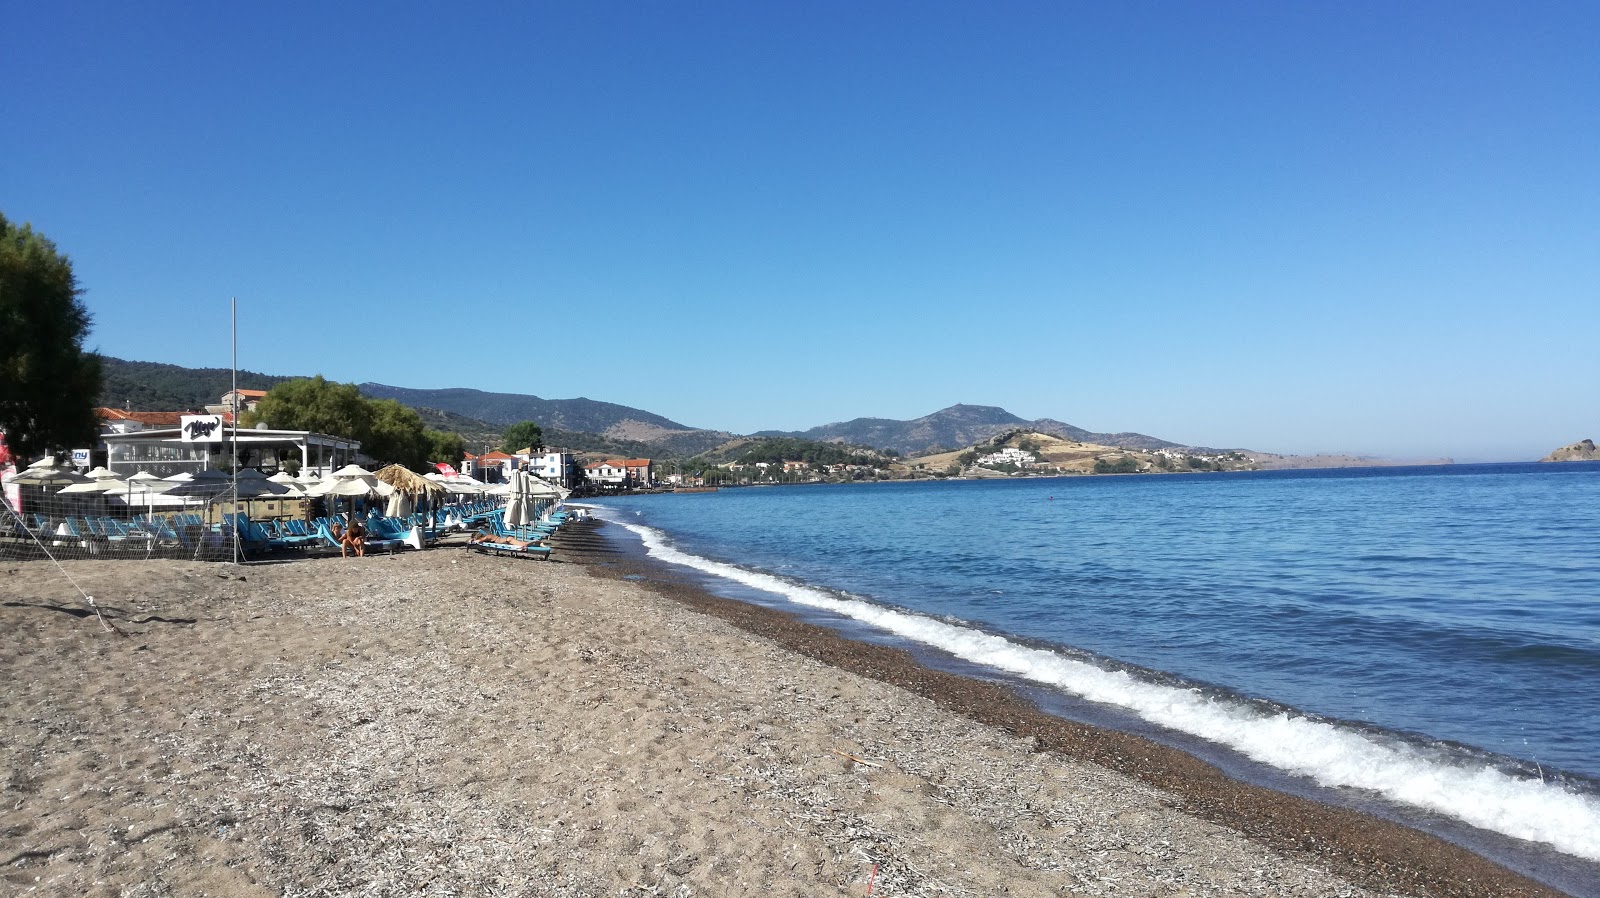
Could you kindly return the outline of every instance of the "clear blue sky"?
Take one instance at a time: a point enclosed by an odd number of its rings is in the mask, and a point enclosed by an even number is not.
[[[107,355],[196,366],[229,365],[228,298],[239,298],[241,368],[415,387],[457,386],[622,402],[704,428],[795,429],[862,416],[914,418],[958,401],[1197,444],[1468,459],[1527,459],[1600,430],[1600,3],[906,3],[8,4],[0,37],[0,212],[41,229],[71,256],[96,322],[90,344]]]

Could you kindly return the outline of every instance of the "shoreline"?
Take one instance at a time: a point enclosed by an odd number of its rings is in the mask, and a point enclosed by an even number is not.
[[[594,576],[621,577],[815,660],[910,691],[974,721],[1033,742],[1035,750],[1095,764],[1183,797],[1180,810],[1239,831],[1278,850],[1310,853],[1334,870],[1367,887],[1400,893],[1444,896],[1535,895],[1565,896],[1574,894],[1530,878],[1456,843],[1390,819],[1232,778],[1213,763],[1144,736],[1052,715],[1025,697],[1017,687],[939,670],[924,664],[906,649],[853,640],[829,627],[804,621],[795,613],[715,595],[678,574],[673,566],[640,553],[588,564]],[[601,520],[598,527],[622,528]],[[612,533],[605,540],[627,539]]]
[[[0,581],[0,675],[13,685],[0,702],[0,879],[8,894],[151,898],[180,893],[239,896],[532,894],[562,896],[861,895],[872,875],[882,896],[986,895],[1311,896],[1552,896],[1557,894],[1454,847],[1396,826],[1239,785],[1176,750],[1048,717],[1002,686],[926,669],[901,650],[860,644],[777,611],[714,597],[652,561],[630,557],[591,523],[560,535],[556,564],[443,549],[361,559],[319,558],[243,567],[178,561],[77,561],[67,568],[123,635],[103,632],[68,581],[46,562],[9,562]]]

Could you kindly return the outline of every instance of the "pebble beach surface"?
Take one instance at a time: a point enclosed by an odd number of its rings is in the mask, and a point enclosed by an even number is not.
[[[184,896],[503,895],[598,896],[1064,896],[1424,896],[1526,896],[1554,894],[1444,842],[1379,821],[1236,783],[1171,748],[1046,717],[999,686],[924,669],[896,649],[861,645],[771,611],[711,597],[664,572],[613,556],[582,525],[552,563],[481,556],[450,548],[360,559],[321,558],[243,567],[170,561],[72,562],[66,571],[103,608],[109,633],[54,565],[13,562],[0,571],[0,728],[0,895]]]

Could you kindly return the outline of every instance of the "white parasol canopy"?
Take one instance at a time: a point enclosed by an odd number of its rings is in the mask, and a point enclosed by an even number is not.
[[[54,456],[47,456],[11,478],[10,483],[40,486],[61,486],[88,482],[88,478],[69,468],[56,467]]]
[[[275,481],[253,468],[247,468],[237,472],[238,495],[243,498],[251,498],[263,496],[277,496],[286,494],[291,492],[291,488]]]
[[[213,496],[228,490],[232,484],[231,476],[218,470],[210,468],[195,472],[176,475],[165,479],[176,483],[166,491],[166,495],[175,496]]]
[[[102,493],[115,490],[126,483],[116,473],[104,467],[96,467],[87,473],[88,481],[70,484],[59,491],[63,494],[94,493]]]
[[[373,473],[356,465],[350,465],[335,472],[306,491],[309,496],[374,497],[384,498],[393,493],[394,488],[377,479]]]

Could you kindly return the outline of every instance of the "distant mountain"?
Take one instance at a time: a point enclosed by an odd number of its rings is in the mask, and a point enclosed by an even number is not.
[[[358,387],[368,398],[393,399],[423,412],[429,426],[461,433],[473,444],[495,441],[503,427],[528,419],[541,425],[550,443],[587,451],[688,458],[736,438],[732,433],[690,427],[656,414],[627,406],[583,398],[551,400],[528,394],[489,392],[466,388],[416,389],[365,382]],[[1052,419],[1029,421],[993,406],[956,405],[911,421],[867,417],[799,432],[765,431],[754,436],[783,437],[895,450],[906,455],[972,446],[1007,431],[1026,429],[1087,443],[1149,450],[1180,445],[1138,433],[1097,433]],[[200,369],[103,357],[105,377],[99,404],[148,411],[194,410],[217,402],[233,383],[230,369]],[[239,371],[238,387],[266,390],[293,377]]]
[[[779,436],[893,449],[909,456],[970,446],[982,442],[1009,430],[1026,429],[1087,443],[1143,449],[1175,448],[1179,444],[1136,433],[1097,433],[1052,419],[1025,420],[999,407],[959,404],[910,421],[875,418],[860,418],[846,422],[824,425],[800,432],[763,431],[756,436]]]
[[[732,434],[689,427],[659,415],[617,404],[586,399],[550,400],[527,394],[495,393],[463,388],[437,389],[414,389],[365,382],[359,385],[362,394],[372,398],[394,399],[408,406],[431,408],[502,426],[532,420],[553,437],[556,431],[602,435],[620,444],[649,445],[660,453],[691,455],[718,445],[731,438]]]

